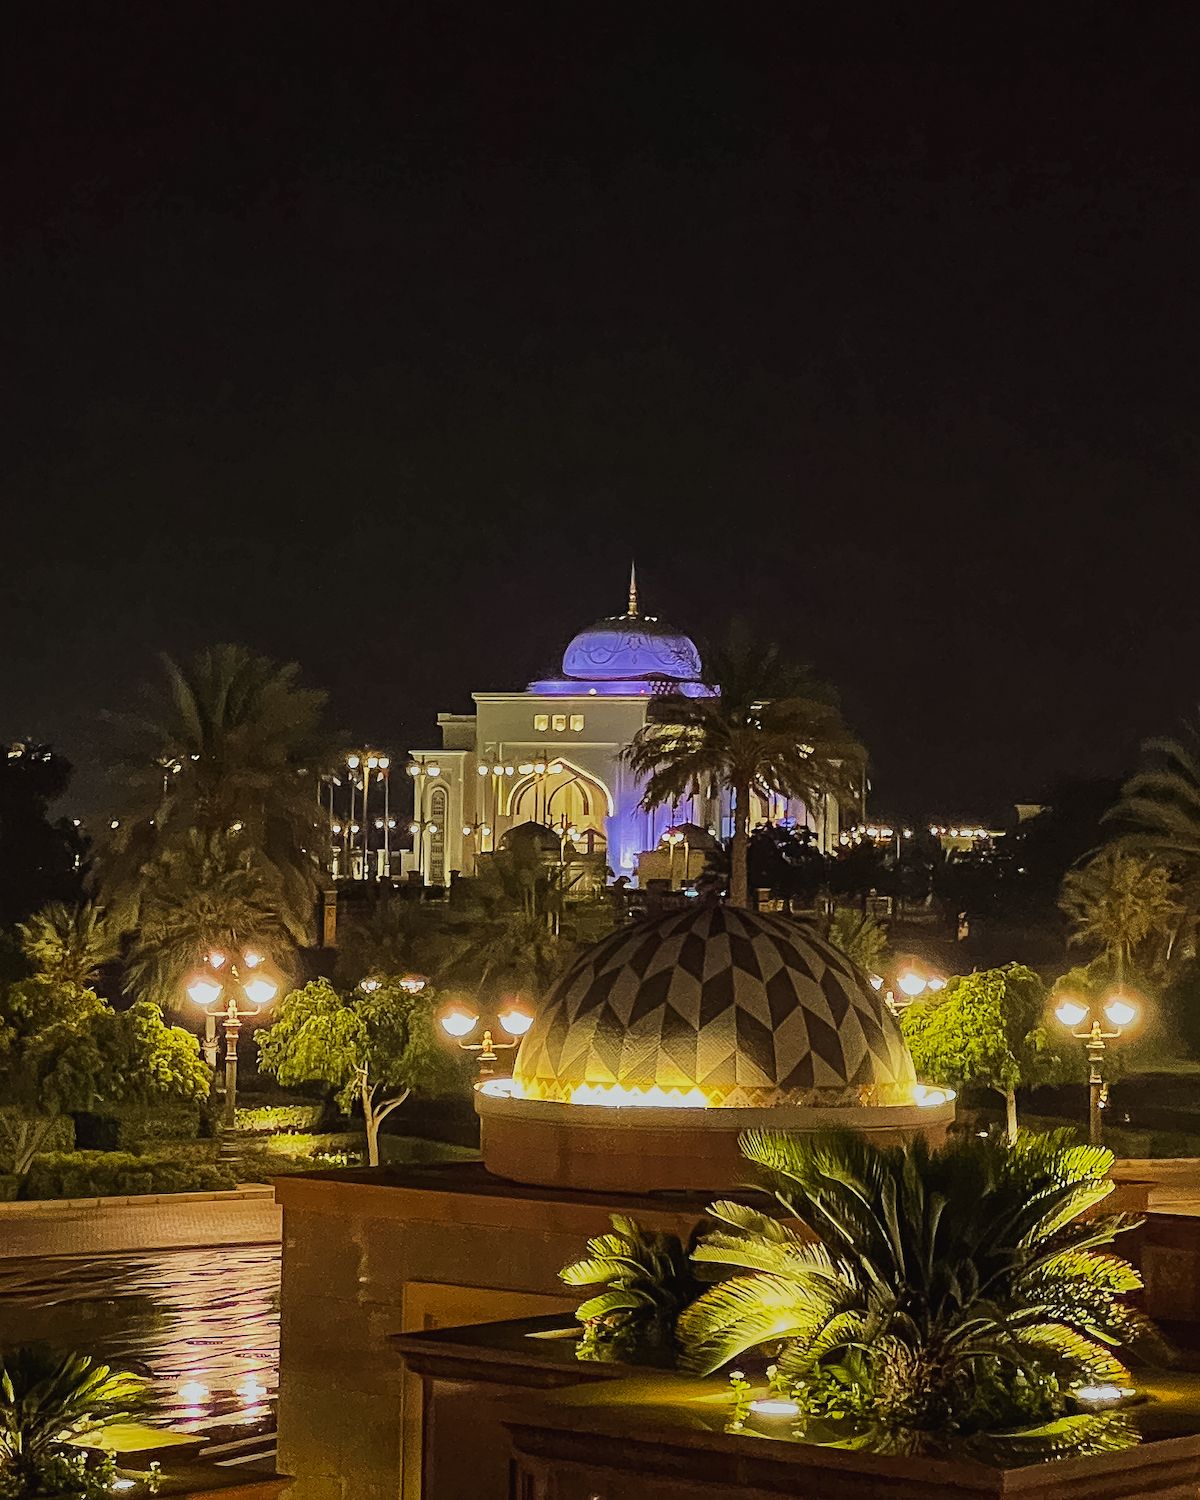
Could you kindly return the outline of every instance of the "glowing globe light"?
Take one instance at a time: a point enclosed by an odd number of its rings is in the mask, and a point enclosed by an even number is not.
[[[440,1023],[448,1035],[455,1038],[460,1038],[466,1036],[474,1029],[478,1022],[478,1018],[463,1011],[452,1011],[441,1017]]]
[[[914,971],[908,970],[898,978],[898,986],[903,994],[910,998],[915,998],[924,992],[927,987],[926,979]]]
[[[226,955],[219,951],[214,950],[208,954],[207,961],[212,968],[218,970],[226,963]]]
[[[931,977],[927,982],[927,988],[932,992],[938,992],[945,988],[946,981],[939,977]]]
[[[1066,996],[1057,1004],[1055,1015],[1064,1026],[1072,1028],[1081,1024],[1087,1019],[1089,1012],[1088,1007],[1078,1000]]]
[[[350,769],[356,769],[360,763],[360,757],[356,754],[347,755],[346,761],[347,765]]]
[[[189,998],[198,1005],[205,1006],[213,1004],[221,995],[223,987],[219,981],[206,976],[200,975],[187,984],[186,991]]]
[[[477,768],[477,774],[481,777],[486,777],[489,773],[489,768],[484,765],[479,765]]]
[[[937,1108],[952,1102],[956,1097],[955,1091],[945,1087],[917,1084],[913,1086],[913,1100],[920,1108]]]
[[[400,986],[406,993],[413,994],[419,993],[425,986],[427,982],[423,976],[415,975],[406,975],[399,980]]]
[[[1120,1027],[1132,1024],[1137,1017],[1138,1011],[1137,1005],[1125,997],[1117,996],[1109,1000],[1104,1007],[1106,1016],[1113,1025]]]
[[[243,955],[243,960],[247,967],[253,969],[264,963],[264,956],[255,950],[247,950]]]
[[[259,1006],[267,1004],[274,999],[278,991],[278,986],[272,981],[264,976],[257,976],[243,986],[244,992],[253,1005]]]
[[[533,1017],[527,1013],[515,1008],[511,1008],[499,1014],[498,1018],[505,1031],[514,1036],[522,1036],[527,1032],[533,1023]]]
[[[436,777],[440,775],[440,764],[434,763],[425,768],[427,776]]]

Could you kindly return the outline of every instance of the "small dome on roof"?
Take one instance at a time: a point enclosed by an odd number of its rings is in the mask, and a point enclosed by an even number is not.
[[[625,614],[600,620],[574,637],[564,653],[562,669],[567,678],[586,681],[632,681],[699,682],[702,670],[699,653],[691,639],[675,627],[652,616],[642,616],[639,611],[635,573],[631,569],[630,590]]]
[[[513,826],[500,836],[500,848],[511,850],[520,848],[552,853],[556,856],[560,853],[560,837],[554,830],[543,824],[530,820]]]
[[[700,1090],[708,1106],[780,1107],[904,1106],[914,1102],[915,1071],[894,1015],[863,974],[809,926],[775,915],[713,905],[653,919],[625,928],[585,952],[557,983],[523,1040],[514,1066],[514,1081],[522,1098],[569,1103],[598,1090]]]

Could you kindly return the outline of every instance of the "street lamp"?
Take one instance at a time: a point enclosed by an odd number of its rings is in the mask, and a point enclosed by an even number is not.
[[[236,1100],[239,1035],[242,1021],[254,1015],[277,996],[279,985],[262,970],[266,959],[256,950],[248,948],[236,959],[220,950],[213,950],[207,956],[205,966],[184,983],[189,999],[204,1010],[206,1018],[205,1051],[207,1061],[215,1070],[217,1058],[216,1021],[223,1016],[225,1036],[225,1099],[221,1155],[227,1159],[235,1157]],[[247,1008],[242,1007],[239,996],[250,1002]]]
[[[1094,1146],[1100,1146],[1102,1138],[1102,1110],[1106,1102],[1107,1088],[1102,1076],[1102,1065],[1108,1042],[1120,1037],[1124,1029],[1135,1023],[1140,1015],[1140,1006],[1137,1000],[1118,989],[1098,1006],[1113,1030],[1105,1030],[1099,1015],[1094,1015],[1090,1003],[1071,995],[1064,995],[1057,1004],[1055,1012],[1059,1022],[1084,1044],[1089,1070],[1089,1141]]]
[[[440,764],[436,761],[414,760],[407,762],[406,772],[414,781],[414,819],[409,825],[409,831],[413,835],[416,858],[417,873],[424,881],[424,859],[425,831],[435,835],[439,830],[438,826],[425,818],[425,791],[429,781],[439,778],[441,774]]]
[[[660,841],[668,845],[670,858],[669,869],[669,889],[676,890],[675,871],[675,857],[676,849],[680,844],[684,844],[684,877],[685,885],[690,879],[690,851],[687,831],[682,827],[670,826],[664,832]]]
[[[485,1029],[480,1042],[469,1042],[465,1040],[478,1026],[480,1017],[462,1005],[454,1005],[439,1018],[442,1028],[462,1050],[476,1053],[479,1067],[479,1077],[483,1079],[493,1075],[499,1052],[515,1050],[520,1044],[520,1040],[533,1024],[533,1017],[513,999],[507,997],[496,1017],[499,1027],[513,1040],[494,1042],[491,1029]]]

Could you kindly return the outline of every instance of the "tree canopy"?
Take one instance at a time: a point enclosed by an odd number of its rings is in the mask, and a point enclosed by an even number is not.
[[[734,801],[730,901],[742,907],[749,903],[747,862],[751,795],[775,793],[800,799],[812,810],[827,792],[846,800],[863,763],[863,750],[844,723],[832,691],[805,669],[788,664],[776,646],[753,641],[742,628],[735,628],[724,645],[708,654],[705,675],[713,694],[699,697],[671,694],[654,701],[649,720],[623,754],[633,773],[645,782],[644,805],[648,808],[676,804],[713,787],[730,788]]]
[[[1015,1088],[1052,1078],[1060,1064],[1043,1024],[1047,1005],[1046,989],[1036,972],[1017,963],[952,978],[940,992],[912,1003],[901,1014],[901,1027],[919,1077],[928,1082],[958,1088],[975,1085],[994,1090],[1005,1099],[1009,1137],[1014,1140],[1017,1126]]]
[[[69,981],[37,975],[0,988],[0,1096],[8,1108],[0,1111],[0,1133],[5,1137],[17,1174],[23,1174],[52,1128],[55,1114],[94,1109],[98,1103],[150,1103],[173,1098],[202,1099],[208,1096],[212,1078],[201,1058],[197,1039],[182,1028],[166,1026],[158,1007],[142,1002],[118,1014],[90,989]]]
[[[1088,863],[1066,874],[1058,903],[1071,924],[1071,941],[1106,957],[1119,978],[1128,977],[1138,968],[1145,972],[1164,972],[1185,908],[1169,868],[1153,854],[1115,847],[1103,851]]]
[[[340,993],[325,979],[316,980],[289,994],[280,1006],[276,1022],[258,1035],[261,1068],[287,1087],[312,1081],[326,1084],[334,1090],[339,1107],[348,1114],[356,1104],[363,1110],[369,1165],[379,1165],[378,1138],[381,1122],[412,1095],[445,1093],[461,1083],[460,1057],[437,1035],[436,1018],[437,995],[429,985],[418,991],[405,988],[396,977],[373,981],[373,988]]]

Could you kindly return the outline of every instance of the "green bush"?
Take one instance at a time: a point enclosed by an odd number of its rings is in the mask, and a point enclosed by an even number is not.
[[[138,1195],[179,1192],[226,1190],[235,1186],[234,1174],[226,1167],[214,1162],[181,1160],[177,1157],[136,1156],[130,1153],[82,1151],[65,1153],[48,1153],[36,1157],[19,1196],[29,1200]]]
[[[20,1178],[13,1173],[0,1173],[0,1202],[10,1202],[16,1199],[20,1185]]]
[[[99,1113],[77,1115],[77,1141],[82,1148],[104,1151],[119,1151],[139,1153],[152,1150],[161,1143],[195,1140],[201,1132],[202,1105],[195,1101],[165,1101],[149,1106],[112,1106]],[[54,1150],[71,1150],[77,1142],[72,1141],[70,1145],[54,1146]]]
[[[73,1151],[76,1145],[75,1126],[71,1116],[64,1114],[55,1116],[49,1133],[44,1142],[44,1149],[48,1151]],[[7,1137],[4,1129],[0,1129],[0,1173],[10,1172],[13,1164],[12,1155],[7,1146]],[[0,1107],[0,1114],[8,1124],[16,1124],[26,1118],[38,1118],[23,1116],[19,1110],[10,1107]]]
[[[325,1107],[321,1102],[239,1108],[236,1112],[236,1128],[240,1131],[275,1135],[286,1132],[315,1132],[321,1123]]]

